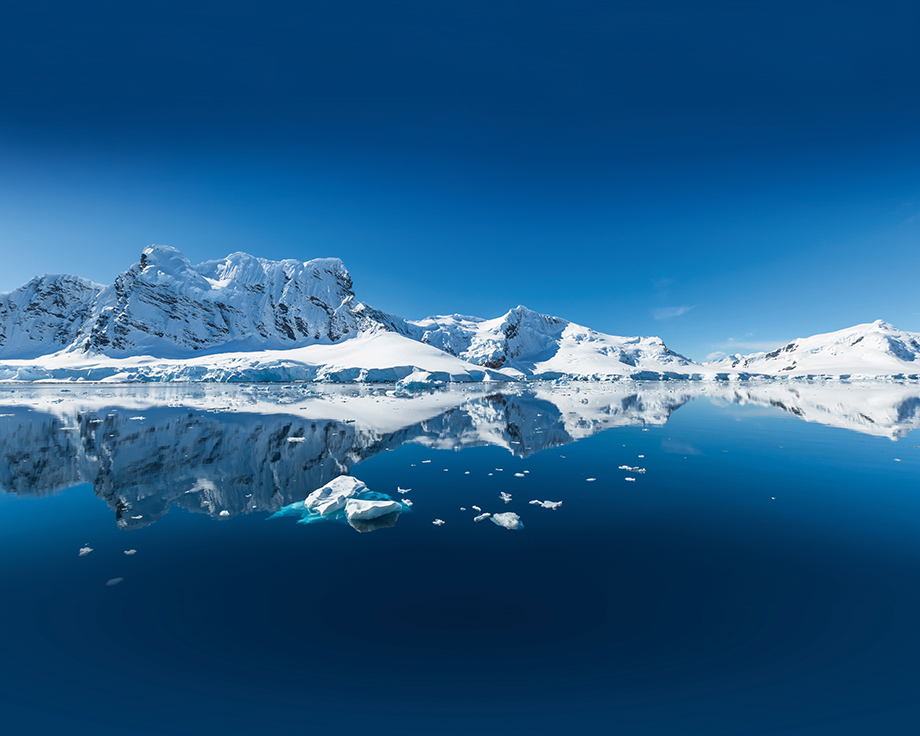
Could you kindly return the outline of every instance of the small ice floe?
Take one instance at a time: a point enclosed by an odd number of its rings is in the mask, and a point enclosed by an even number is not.
[[[517,513],[511,512],[504,512],[492,515],[491,518],[492,522],[509,530],[514,530],[523,529],[524,526]]]
[[[515,473],[514,476],[517,477],[525,477],[525,474],[523,473]]]
[[[491,517],[492,515],[493,514],[487,512],[480,514],[473,518],[474,522],[478,522],[482,521]]]
[[[481,508],[475,505],[471,506],[472,509],[478,512],[481,512],[482,510]]]
[[[503,469],[501,468],[495,468],[495,470],[499,472],[503,472]]]
[[[301,437],[293,436],[287,438],[287,441],[293,443],[297,443],[306,441],[306,437]]]
[[[125,550],[124,553],[125,555],[132,556],[136,554],[136,550],[134,549],[128,549],[130,550]]]
[[[636,480],[635,478],[631,477],[627,477],[623,480],[630,482],[635,482]]]
[[[145,417],[143,416],[135,416],[128,418],[131,420],[141,421],[145,419]]]
[[[617,469],[624,470],[629,472],[645,474],[647,469],[636,466],[621,465]]]
[[[640,458],[644,458],[645,457],[644,454],[643,455],[639,455],[636,457]]]
[[[528,503],[531,505],[537,505],[543,508],[554,510],[558,509],[562,505],[562,501],[557,502],[553,502],[548,500],[544,501],[532,500]]]
[[[524,474],[528,474],[531,472],[528,470],[524,470],[523,472]]]
[[[251,494],[247,494],[246,493],[245,498],[251,498],[253,494],[249,493]]]
[[[402,494],[406,494],[412,490],[411,488],[402,488],[398,486],[397,485],[397,489],[398,493]]]
[[[895,458],[894,461],[897,462],[901,462],[903,461],[899,458]]]
[[[424,464],[431,463],[431,460],[423,460],[422,463]]]
[[[125,579],[121,577],[117,577],[107,581],[106,584],[107,587],[111,587],[117,585]]]
[[[505,502],[506,503],[510,502],[512,499],[512,495],[509,493],[505,492],[501,492],[500,495],[501,500]]]
[[[470,474],[470,471],[465,471],[464,475],[465,474]]]
[[[467,510],[466,507],[460,507],[460,511],[465,511]]]
[[[564,455],[560,455],[560,458],[564,459],[567,457]]]
[[[590,478],[586,478],[586,482],[593,482],[597,480],[597,479],[593,477],[588,477]]]
[[[143,518],[143,515],[137,515],[135,516],[134,516],[129,517],[133,520],[139,520]]]
[[[491,473],[488,473],[488,476],[493,476],[493,473],[489,472]]]
[[[441,519],[437,518],[432,522],[435,526],[440,526],[445,524],[445,521]]]
[[[88,546],[84,546],[79,549],[78,556],[82,557],[87,555],[93,551],[93,548],[92,548]]]
[[[401,502],[404,504],[409,507],[413,506],[413,502],[409,499],[405,499]]]
[[[642,431],[645,432],[649,431],[649,429],[645,428],[643,428]]]
[[[219,514],[220,517],[229,517],[231,513],[227,510],[221,510]]]
[[[442,470],[444,471],[442,472],[448,472],[448,469],[446,468]]]

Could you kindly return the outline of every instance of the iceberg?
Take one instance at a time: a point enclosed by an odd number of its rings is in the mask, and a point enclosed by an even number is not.
[[[304,503],[305,509],[309,512],[325,516],[345,508],[348,499],[352,498],[367,489],[366,484],[352,476],[339,476],[308,495]]]
[[[504,512],[492,515],[491,518],[492,522],[509,530],[516,530],[523,529],[524,526],[517,513],[511,512]]]

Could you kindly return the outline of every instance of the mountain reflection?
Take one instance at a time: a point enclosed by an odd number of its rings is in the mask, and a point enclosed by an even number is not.
[[[7,493],[43,495],[88,481],[114,511],[119,526],[128,529],[152,524],[175,506],[220,518],[253,512],[275,511],[298,500],[368,458],[411,442],[442,450],[498,445],[521,457],[558,447],[615,426],[664,425],[672,412],[690,400],[703,397],[737,403],[777,407],[802,419],[898,440],[920,424],[920,388],[916,385],[840,385],[800,384],[724,385],[679,383],[654,385],[624,384],[557,386],[538,384],[489,392],[485,387],[460,387],[400,397],[391,389],[342,387],[193,386],[86,388],[3,388],[0,392],[0,487]]]

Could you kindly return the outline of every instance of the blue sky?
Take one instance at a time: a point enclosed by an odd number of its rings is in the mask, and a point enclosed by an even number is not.
[[[339,256],[352,273],[358,298],[406,317],[455,312],[494,317],[519,303],[615,334],[659,334],[674,349],[698,360],[716,352],[752,351],[794,338],[880,318],[920,332],[920,4],[905,2],[460,2],[89,2],[4,2],[0,12],[0,289],[9,291],[40,272],[69,272],[107,283],[137,260],[147,243],[168,243],[198,262],[241,250],[269,258]]]

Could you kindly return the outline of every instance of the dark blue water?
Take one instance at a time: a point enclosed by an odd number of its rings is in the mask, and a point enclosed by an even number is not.
[[[664,424],[613,427],[571,442],[578,421],[537,396],[483,400],[486,408],[502,407],[504,448],[468,439],[471,410],[367,437],[358,422],[171,408],[119,409],[116,402],[62,419],[36,404],[3,409],[0,511],[0,704],[4,733],[16,734],[474,733],[773,734],[915,734],[920,707],[920,434],[911,430],[911,403],[900,404],[898,440],[802,420],[783,408],[698,399],[678,405]],[[297,524],[295,518],[268,518],[274,509],[303,497],[323,479],[346,471],[395,498],[398,484],[415,503],[392,527],[360,534],[344,523]],[[472,520],[474,503],[486,511],[518,512],[526,527],[516,532]],[[215,487],[209,507],[200,503],[195,478],[210,478]],[[528,504],[530,499],[564,501],[555,512]],[[622,464],[647,468],[645,475],[617,470]],[[307,441],[285,441],[302,430]],[[236,431],[246,441],[227,446]]]

